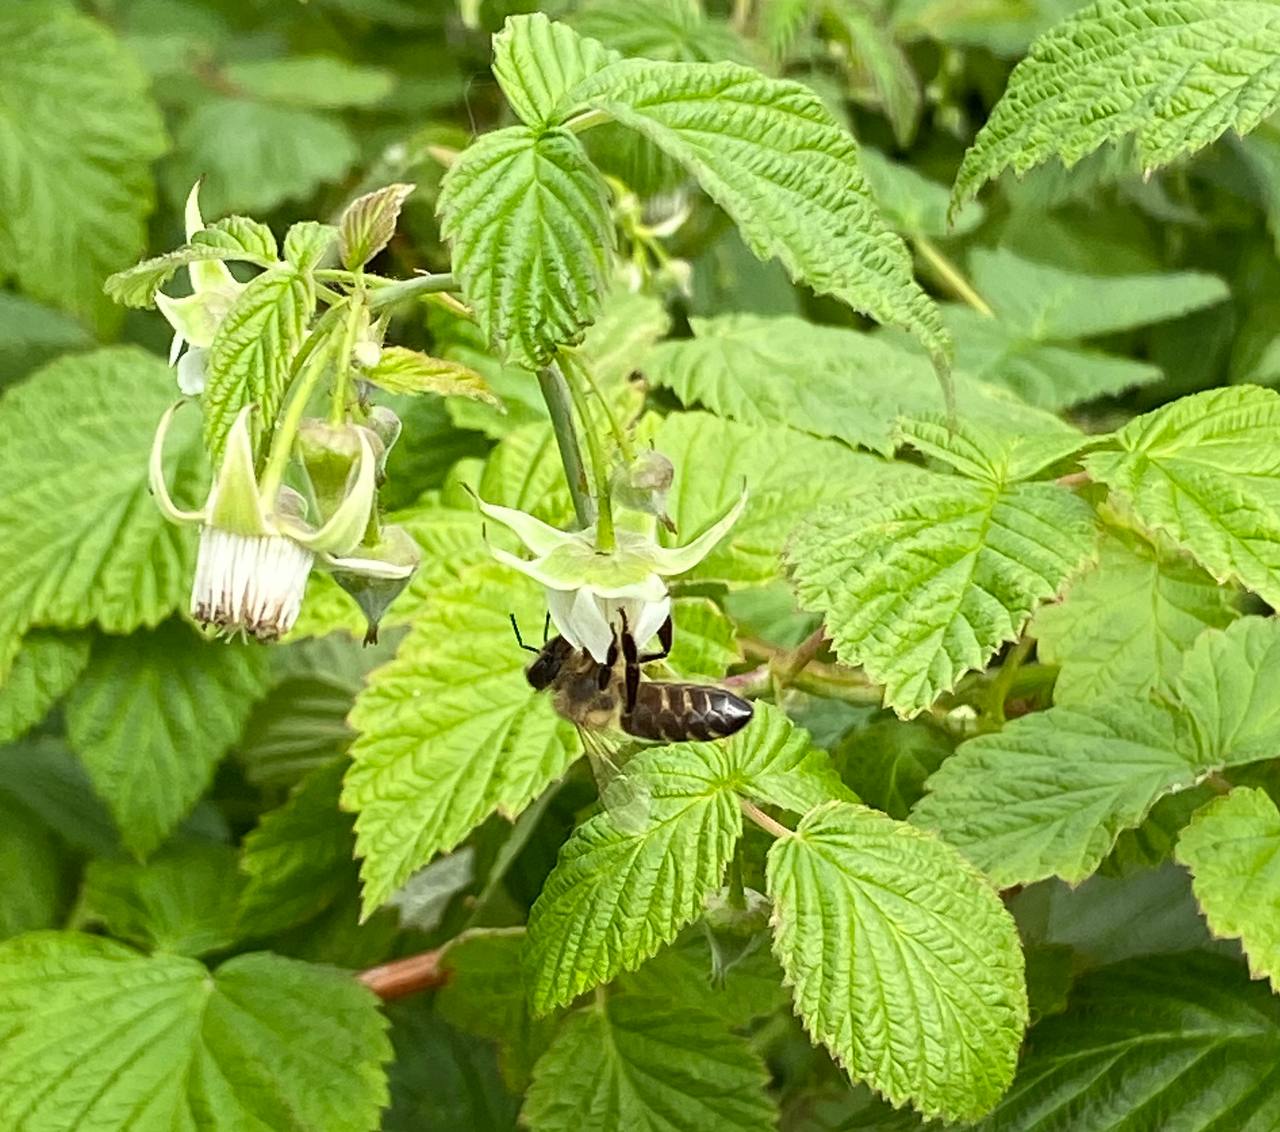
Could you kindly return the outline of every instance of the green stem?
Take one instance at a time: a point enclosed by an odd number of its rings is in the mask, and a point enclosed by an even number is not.
[[[341,426],[346,418],[346,407],[354,347],[362,308],[361,303],[356,301],[354,295],[346,300],[347,316],[340,348],[340,352],[330,409],[330,425]]]
[[[565,350],[560,354],[573,370],[582,376],[604,412],[611,432],[625,462],[629,465],[635,461],[634,448],[629,437],[620,424],[615,413],[601,390],[589,365],[576,352]]]
[[[369,298],[369,309],[375,312],[409,299],[423,295],[460,289],[453,273],[427,274],[377,287],[371,291]]]
[[[616,546],[610,497],[608,468],[599,436],[594,426],[584,391],[578,382],[567,382],[571,398],[584,434],[595,480],[596,530],[596,543],[598,550],[608,553]]]
[[[1033,638],[1024,636],[1017,643],[1007,656],[989,687],[986,706],[989,719],[996,726],[1003,726],[1006,720],[1004,708],[1011,688],[1021,666],[1035,644]]]
[[[594,109],[583,112],[564,123],[564,128],[575,134],[579,134],[587,130],[610,121],[611,116],[607,111],[600,109]]]
[[[912,238],[916,250],[935,272],[941,281],[945,284],[961,299],[985,317],[994,318],[994,311],[969,282],[963,274],[945,254],[925,236],[916,234]]]
[[[293,360],[288,387],[288,404],[272,439],[261,483],[261,494],[268,499],[273,499],[283,481],[299,426],[311,396],[325,369],[332,347],[331,330],[337,323],[342,307],[330,307],[321,317]],[[325,349],[316,351],[323,344]]]
[[[785,838],[793,836],[793,832],[766,814],[754,804],[743,798],[739,798],[740,807],[744,815],[746,816],[758,826],[776,838]]]
[[[579,528],[585,528],[593,521],[594,515],[574,420],[569,389],[563,373],[554,362],[538,371],[539,386],[550,417],[574,507]]]

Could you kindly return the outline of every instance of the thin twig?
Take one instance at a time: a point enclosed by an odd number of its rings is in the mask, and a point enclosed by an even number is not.
[[[742,812],[757,825],[776,838],[787,838],[793,836],[793,832],[782,825],[748,800],[740,798],[739,801]]]
[[[922,235],[913,236],[914,247],[943,282],[962,300],[985,317],[995,318],[994,311],[956,266],[932,241]]]
[[[360,972],[356,978],[386,1002],[445,985],[449,981],[450,972],[441,965],[445,948],[438,948],[385,963]]]

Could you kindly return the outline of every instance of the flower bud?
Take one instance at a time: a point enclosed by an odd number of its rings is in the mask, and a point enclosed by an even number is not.
[[[380,622],[387,609],[407,586],[420,559],[420,548],[404,528],[394,525],[387,525],[382,528],[379,541],[373,546],[358,545],[347,558],[329,560],[328,567],[335,580],[355,601],[366,618],[367,629],[364,641],[365,645],[377,643]]]
[[[666,506],[674,475],[674,469],[670,460],[658,451],[651,449],[643,452],[628,466],[617,469],[612,478],[611,488],[613,501],[618,506],[656,516],[669,531],[675,529],[666,511]]]

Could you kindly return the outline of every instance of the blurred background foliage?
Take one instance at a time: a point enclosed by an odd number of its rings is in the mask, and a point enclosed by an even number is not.
[[[886,215],[914,249],[919,275],[946,305],[960,369],[1097,431],[1175,396],[1224,383],[1280,381],[1280,125],[1225,139],[1197,158],[1143,179],[1117,149],[1001,182],[947,226],[947,189],[964,150],[1034,35],[1079,6],[1071,0],[706,0],[460,0],[0,0],[0,25],[38,10],[65,32],[70,74],[54,53],[5,59],[0,86],[0,387],[15,387],[41,366],[118,342],[165,354],[169,330],[156,312],[120,312],[100,292],[106,274],[182,241],[182,201],[198,177],[206,217],[246,211],[280,231],[299,218],[333,219],[355,195],[396,180],[416,183],[397,235],[374,269],[388,276],[449,269],[433,212],[440,178],[453,152],[511,117],[488,70],[489,37],[509,14],[542,9],[627,54],[679,60],[736,59],[810,84],[857,136]],[[121,638],[97,629],[29,633],[0,704],[0,938],[42,927],[88,928],[148,948],[216,958],[254,948],[355,969],[442,943],[467,926],[520,924],[592,788],[576,775],[514,825],[494,817],[459,851],[424,869],[392,905],[360,925],[350,819],[335,808],[350,733],[344,719],[366,673],[394,650],[398,631],[368,651],[340,633],[264,651],[234,644],[209,653],[180,618]],[[1079,890],[1045,881],[1016,898],[1030,957],[1033,1016],[1061,1013],[1073,974],[1138,955],[1210,946],[1183,871],[1169,863],[1162,808]],[[676,338],[687,337],[692,320],[735,312],[864,327],[847,309],[791,284],[780,266],[755,262],[724,217],[645,144],[603,127],[586,138],[598,163],[633,194],[638,216],[654,223],[687,206],[690,215],[664,246],[691,274],[656,278]],[[528,1065],[506,1048],[500,1063],[481,1011],[456,994],[426,995],[392,1007],[392,1098],[385,1129],[513,1128]],[[471,325],[423,305],[397,319],[396,340],[461,359],[486,373],[510,411],[425,397],[400,404],[408,439],[395,451],[388,507],[403,508],[455,484],[544,411],[528,378],[489,357]],[[889,726],[877,710],[795,691],[789,705],[868,801],[903,815],[950,741],[925,723]],[[918,1122],[853,1089],[785,1009],[753,1024],[752,1041],[765,1056],[787,1129],[909,1128]],[[748,645],[792,646],[813,626],[773,584],[737,592],[723,602]],[[126,830],[101,801],[102,783],[125,779],[142,791],[172,780],[186,816],[176,830]],[[46,139],[38,200],[5,186],[6,151]],[[484,957],[486,977],[518,996],[515,965],[503,955]],[[554,465],[525,501],[561,512]],[[674,407],[676,379],[654,381],[651,404]],[[326,591],[306,614],[324,627]],[[972,288],[995,317],[975,313]]]

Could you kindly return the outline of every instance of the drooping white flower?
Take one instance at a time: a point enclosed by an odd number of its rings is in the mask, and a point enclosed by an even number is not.
[[[169,355],[170,366],[175,366],[179,388],[187,396],[199,395],[204,389],[206,356],[218,327],[244,288],[221,260],[195,261],[188,265],[192,287],[192,295],[176,299],[159,292],[154,296],[157,307],[175,331]],[[185,230],[188,242],[205,227],[198,203],[199,181],[188,195],[185,211]]]
[[[738,501],[708,529],[684,547],[667,548],[658,544],[653,534],[619,528],[615,532],[616,546],[608,552],[597,549],[595,525],[576,532],[563,532],[522,511],[478,501],[483,514],[511,529],[536,557],[528,561],[496,547],[490,551],[499,560],[543,585],[551,618],[560,634],[576,647],[585,649],[598,661],[604,663],[623,614],[637,646],[643,647],[671,613],[671,601],[664,578],[684,573],[701,561],[729,531],[747,502],[745,489]]]
[[[358,451],[340,494],[326,520],[317,527],[305,521],[306,504],[300,494],[284,485],[274,490],[262,488],[256,478],[249,422],[252,406],[242,409],[228,434],[223,459],[204,507],[197,512],[177,508],[164,483],[163,442],[179,402],[162,417],[153,445],[150,464],[150,487],[160,509],[171,522],[202,525],[190,611],[195,620],[230,634],[239,633],[265,641],[277,639],[293,626],[300,611],[307,580],[317,558],[330,569],[377,578],[408,578],[417,562],[391,563],[365,557],[347,557],[363,540],[375,501],[377,462],[373,432],[351,425]]]

